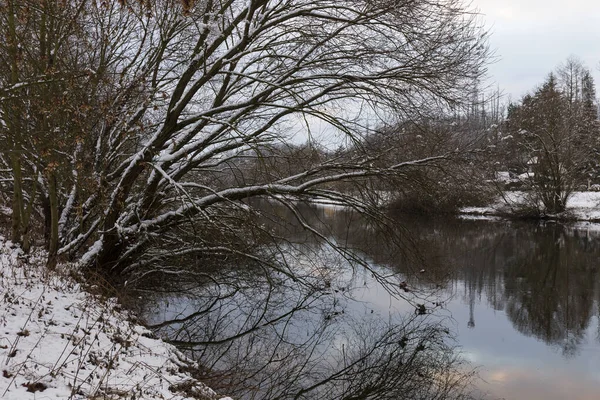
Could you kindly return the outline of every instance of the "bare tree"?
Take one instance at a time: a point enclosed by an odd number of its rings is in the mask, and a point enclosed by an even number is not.
[[[222,261],[213,268],[224,269],[225,262],[242,259],[262,272],[265,286],[244,282],[249,308],[254,300],[276,301],[287,289],[305,294],[292,304],[292,311],[306,309],[305,299],[318,301],[325,291],[327,267],[308,271],[280,260],[285,244],[274,231],[251,219],[258,212],[249,199],[261,197],[276,201],[292,214],[303,231],[320,238],[346,260],[361,262],[354,253],[340,245],[300,212],[295,202],[307,198],[341,202],[375,219],[381,215],[344,184],[400,174],[406,169],[448,158],[455,150],[402,160],[387,159],[358,145],[351,154],[326,154],[312,146],[289,147],[292,134],[307,132],[315,120],[325,123],[351,143],[361,143],[365,132],[364,111],[399,117],[460,104],[465,86],[483,73],[488,46],[477,17],[458,0],[224,0],[67,1],[0,0],[0,31],[9,39],[0,45],[0,118],[2,191],[13,200],[13,239],[25,246],[36,215],[45,218],[44,231],[52,268],[60,256],[78,260],[119,285],[130,279],[170,278],[183,272],[177,260],[190,261],[191,276],[219,287],[221,276],[208,268],[205,260]],[[449,379],[448,389],[455,384],[440,366],[453,364],[433,357],[444,353],[435,329],[402,341],[405,331],[393,326],[363,347],[357,346],[343,369],[312,378],[314,389],[297,389],[297,398],[332,392],[332,398],[368,397],[371,384],[382,386],[374,370],[402,372],[397,353],[418,357],[422,381],[434,388],[439,377]],[[232,336],[218,337],[228,318],[203,326],[226,345],[244,346],[245,334],[266,321],[277,327],[290,320],[271,308],[255,308]],[[270,166],[270,155],[288,152],[311,155],[304,163]],[[235,286],[232,294],[203,292],[209,302],[240,298]],[[419,381],[404,382],[406,375],[390,380],[390,394]],[[354,387],[337,388],[336,377],[357,377]],[[276,344],[285,347],[288,336],[275,334]],[[383,275],[373,275],[388,287],[395,282]],[[300,364],[313,362],[310,357],[297,359]],[[431,353],[420,347],[431,342]],[[243,341],[228,340],[240,333]],[[207,312],[202,318],[218,317]],[[248,357],[256,350],[250,344]]]
[[[521,158],[522,170],[527,169],[533,189],[532,205],[541,212],[556,213],[564,211],[569,197],[577,189],[595,177],[596,168],[594,158],[597,145],[598,122],[596,112],[594,83],[590,73],[577,59],[570,58],[565,65],[560,67],[557,75],[551,74],[540,88],[532,95],[525,96],[520,104],[510,106],[506,126],[511,134],[509,142],[517,144]]]
[[[295,175],[275,173],[251,185],[230,181],[223,185],[213,174],[226,174],[235,160],[256,157],[264,147],[289,140],[288,132],[303,129],[306,118],[321,120],[356,141],[363,132],[359,110],[367,108],[404,115],[436,106],[456,104],[462,100],[464,82],[471,82],[482,73],[487,52],[486,37],[475,14],[468,11],[459,0],[411,1],[308,1],[232,0],[224,2],[160,0],[124,3],[73,0],[64,2],[1,2],[4,10],[1,29],[11,38],[0,54],[3,64],[18,63],[6,71],[30,71],[22,76],[2,76],[3,116],[2,134],[16,144],[2,153],[5,160],[27,164],[29,182],[40,182],[42,196],[49,204],[51,253],[71,257],[84,253],[83,261],[117,279],[145,262],[139,257],[179,226],[199,224],[220,232],[232,228],[225,216],[233,209],[243,211],[240,200],[254,196],[307,195],[342,201],[360,208],[360,204],[343,193],[324,188],[329,182],[395,173],[410,165],[423,164],[446,155],[374,167],[369,157],[357,155],[351,161],[325,160]],[[11,124],[28,118],[29,86],[45,94],[38,115],[32,121],[37,128],[24,140]],[[22,184],[15,167],[12,185],[4,187],[13,193],[15,225],[23,225]],[[47,152],[53,156],[44,160],[40,147],[29,142],[48,136]],[[26,52],[45,51],[45,68],[32,68],[37,59]],[[193,246],[185,251],[210,251],[205,246]],[[14,97],[22,103],[17,109],[8,106]],[[31,36],[20,36],[34,23]],[[46,111],[58,104],[59,114]],[[34,202],[33,184],[27,196]]]

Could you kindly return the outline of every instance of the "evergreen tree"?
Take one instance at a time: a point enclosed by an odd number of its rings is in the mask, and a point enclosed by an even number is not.
[[[544,211],[550,213],[558,213],[564,211],[567,200],[577,185],[577,165],[575,161],[578,159],[578,131],[572,128],[570,114],[572,96],[559,90],[558,83],[555,75],[551,73],[544,84],[531,96],[526,96],[520,105],[516,105],[510,108],[508,117],[510,125],[523,153],[527,156],[527,164],[533,174],[532,183],[536,199],[540,200],[543,205]]]
[[[520,103],[509,105],[507,119],[503,125],[503,130],[508,134],[499,151],[503,153],[505,158],[504,165],[520,173],[528,171],[534,195],[534,204],[542,206],[541,212],[554,213],[564,211],[567,199],[574,190],[597,181],[600,177],[600,164],[597,160],[600,154],[600,125],[598,119],[595,84],[590,70],[577,58],[571,57],[555,73],[551,73],[541,87],[534,92],[523,97]]]
[[[588,149],[585,160],[583,160],[583,170],[587,177],[588,181],[588,185],[593,182],[596,183],[600,181],[600,164],[599,160],[600,154],[600,125],[598,119],[598,114],[596,100],[596,94],[594,81],[590,71],[586,69],[583,74],[582,79],[582,98],[581,105],[580,128],[585,138],[585,143],[581,144]]]

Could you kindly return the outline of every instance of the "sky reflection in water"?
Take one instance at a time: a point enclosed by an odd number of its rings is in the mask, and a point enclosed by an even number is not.
[[[504,222],[457,221],[449,224],[433,223],[420,226],[427,232],[423,236],[446,264],[456,270],[444,289],[450,298],[444,308],[450,313],[458,341],[466,357],[480,368],[480,374],[484,381],[478,386],[492,398],[545,400],[562,399],[600,399],[600,328],[598,322],[600,292],[598,270],[598,257],[600,253],[600,234],[594,230],[577,230],[554,224],[545,226]]]
[[[600,280],[598,263],[600,252],[600,229],[572,228],[556,224],[531,224],[503,221],[483,221],[434,219],[426,220],[398,216],[398,227],[405,229],[404,235],[414,240],[424,260],[407,257],[387,246],[388,234],[367,224],[357,215],[338,208],[305,206],[301,212],[331,238],[361,253],[374,268],[398,273],[406,279],[410,288],[420,288],[426,293],[433,288],[440,297],[428,299],[428,308],[441,299],[443,305],[434,311],[453,331],[465,357],[478,367],[482,381],[478,387],[492,399],[564,399],[583,400],[600,398],[600,327],[598,323],[600,296]],[[360,270],[353,279],[355,287],[338,295],[348,316],[353,315],[358,321],[376,316],[386,317],[404,313],[413,314],[414,306],[403,300],[395,300],[364,271],[362,276]],[[316,243],[299,227],[282,226],[277,235],[319,253],[322,247]],[[178,306],[169,312],[183,312],[183,308]]]
[[[397,255],[390,256],[381,245],[383,237],[355,229],[361,221],[338,210],[333,217],[329,209],[322,217],[335,221],[344,220],[352,234],[345,236],[350,247],[358,248],[375,263],[383,264],[403,273],[408,265],[414,273],[405,275],[412,286],[430,288],[431,284],[422,284],[423,280],[443,281],[442,289],[438,292],[445,301],[442,309],[437,311],[451,326],[466,358],[479,367],[480,376],[484,381],[478,386],[492,398],[544,400],[564,399],[583,400],[600,398],[600,327],[597,319],[600,314],[600,226],[578,224],[577,228],[552,223],[544,224],[503,221],[486,221],[431,219],[427,221],[398,216],[400,223],[408,229],[425,259],[425,264],[415,265]],[[410,310],[410,304],[393,300],[381,287],[371,284],[369,288],[356,288],[353,295],[372,304],[381,313]],[[416,278],[409,277],[424,266],[427,271]]]

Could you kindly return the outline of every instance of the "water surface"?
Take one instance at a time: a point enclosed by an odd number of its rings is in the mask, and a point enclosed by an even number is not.
[[[285,209],[266,207],[271,216],[264,221],[279,239],[266,247],[277,246],[281,256],[294,255],[286,265],[296,273],[304,276],[312,289],[298,290],[284,277],[276,285],[246,265],[223,270],[220,283],[200,281],[197,297],[162,295],[147,315],[150,323],[160,323],[178,316],[187,320],[164,332],[180,342],[224,341],[224,347],[216,353],[205,348],[196,356],[215,365],[226,363],[227,354],[252,347],[247,356],[260,357],[268,353],[272,359],[277,351],[270,352],[269,343],[281,344],[281,337],[285,336],[286,345],[300,346],[320,355],[320,359],[334,359],[330,350],[347,351],[350,342],[346,333],[358,327],[384,325],[399,318],[413,318],[416,305],[426,306],[428,322],[444,324],[452,332],[463,356],[479,369],[478,389],[490,398],[523,399],[596,399],[600,397],[600,297],[598,267],[600,251],[600,233],[584,225],[577,228],[562,225],[435,218],[426,219],[397,216],[394,225],[385,227],[369,223],[357,213],[338,207],[301,205],[301,214],[324,234],[320,240],[307,233]],[[278,320],[289,309],[295,310],[292,317],[258,335],[266,343],[257,348],[255,338],[244,336],[243,344],[233,346],[224,339],[269,320]],[[326,241],[350,250],[365,263],[366,268],[327,248]],[[403,285],[407,292],[392,288],[403,297],[392,296],[377,277],[388,276],[392,285]],[[210,300],[217,293],[224,299],[217,307]],[[224,284],[233,278],[240,280],[236,286]],[[283,345],[281,352],[293,350]],[[267,385],[265,378],[255,378]]]

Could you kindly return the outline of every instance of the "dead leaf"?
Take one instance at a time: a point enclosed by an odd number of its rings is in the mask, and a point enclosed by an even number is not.
[[[30,392],[34,393],[39,391],[42,392],[47,389],[47,385],[44,384],[40,382],[30,383],[26,383],[22,384],[22,386],[27,388],[27,392]]]

